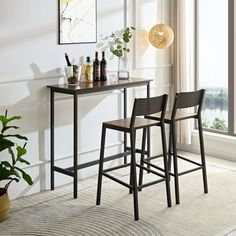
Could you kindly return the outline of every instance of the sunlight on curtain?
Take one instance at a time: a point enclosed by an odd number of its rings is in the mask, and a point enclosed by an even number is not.
[[[176,0],[175,13],[175,20],[176,24],[175,33],[176,40],[175,49],[175,88],[176,92],[192,91],[194,88],[194,36],[195,38],[194,31],[194,0]],[[190,121],[183,121],[179,123],[178,130],[178,136],[177,138],[179,143],[186,144],[191,144],[191,132],[192,126]]]

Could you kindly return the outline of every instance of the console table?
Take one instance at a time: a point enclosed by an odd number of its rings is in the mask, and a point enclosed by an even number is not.
[[[127,80],[107,81],[88,83],[80,83],[76,85],[63,84],[51,85],[46,86],[50,89],[50,144],[51,174],[51,190],[54,190],[54,178],[55,172],[57,172],[73,177],[74,181],[74,198],[77,198],[77,191],[78,175],[77,171],[80,169],[95,165],[100,162],[97,160],[85,163],[79,165],[77,160],[78,156],[78,95],[93,93],[95,93],[112,90],[118,90],[122,89],[124,93],[124,118],[127,118],[127,88],[130,88],[140,86],[147,86],[147,97],[151,96],[150,95],[150,83],[151,79],[130,78]],[[65,169],[57,166],[55,166],[54,147],[54,121],[55,117],[54,110],[54,102],[55,104],[54,94],[56,93],[68,94],[73,96],[73,166]],[[127,145],[127,137],[124,133],[124,152],[119,154],[107,157],[104,161],[109,161],[117,158],[124,157],[124,162],[127,163],[127,157],[130,153],[130,149]],[[147,143],[147,155],[150,156],[150,134],[148,130]]]

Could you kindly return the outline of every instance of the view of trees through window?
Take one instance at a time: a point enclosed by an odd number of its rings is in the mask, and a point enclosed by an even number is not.
[[[212,87],[210,88],[206,88],[206,93],[204,101],[203,110],[203,127],[213,129],[224,131],[228,131],[228,90],[224,88],[216,88]]]
[[[198,71],[199,75],[198,77],[199,87],[206,89],[205,97],[202,116],[203,126],[205,128],[228,132],[228,0],[198,0],[199,7],[198,16],[198,51],[199,55],[198,60]]]

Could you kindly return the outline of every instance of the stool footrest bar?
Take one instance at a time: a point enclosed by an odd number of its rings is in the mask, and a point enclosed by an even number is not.
[[[204,167],[200,166],[202,167],[199,167],[192,169],[182,172],[178,173],[178,176],[184,175],[198,170],[200,170]],[[174,176],[174,173],[169,172],[169,175]]]
[[[125,152],[124,152],[117,154],[104,158],[104,162],[110,161],[116,159],[126,156],[130,155],[131,152],[129,151]],[[81,169],[92,166],[98,164],[99,164],[99,160],[94,160],[96,161],[86,162],[88,163],[79,164],[77,167],[77,169]],[[65,170],[69,171],[73,171],[73,167],[70,167]]]
[[[133,187],[128,184],[116,178],[115,177],[103,172],[102,174],[108,178],[109,178],[114,181],[128,188],[132,188]]]
[[[187,159],[187,158],[177,154],[176,156],[181,159],[196,165],[201,166],[202,166],[200,163],[193,161],[189,159]],[[167,154],[173,156],[173,153],[169,153]]]
[[[69,176],[74,177],[74,172],[73,172],[69,170],[65,169],[55,166],[53,166],[54,171],[64,174]]]
[[[196,165],[201,166],[203,166],[201,164],[194,161],[188,159],[182,156],[178,155],[176,156],[181,159]]]
[[[178,174],[179,176],[187,174],[198,170],[200,170],[204,167],[198,167],[196,168],[182,172],[181,172]]]
[[[154,174],[159,176],[160,177],[165,178],[165,176],[157,172],[152,170],[152,169],[142,166],[138,164],[135,165],[137,166],[144,169],[145,170],[150,172]]]
[[[144,161],[144,163],[150,166],[152,166],[152,167],[157,169],[163,172],[165,172],[165,170],[164,169],[157,166],[153,164],[146,161]],[[145,160],[146,160],[146,159],[145,158]]]
[[[135,153],[137,153],[142,154],[142,150],[140,149],[135,149]],[[126,150],[131,150],[131,148],[130,147],[126,147]],[[148,155],[148,151],[144,151],[144,154],[147,155]]]
[[[141,185],[136,188],[141,189],[152,185],[166,181],[166,179],[161,179],[154,181],[144,184]]]

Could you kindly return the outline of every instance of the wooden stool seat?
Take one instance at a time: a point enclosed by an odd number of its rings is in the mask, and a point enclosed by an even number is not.
[[[112,129],[121,130],[126,132],[130,132],[130,126],[131,118],[125,118],[127,119],[122,119],[105,122],[104,121],[104,125],[108,128]],[[157,121],[144,118],[137,117],[133,126],[134,129],[140,129],[146,127],[154,126],[159,124],[160,122]]]

